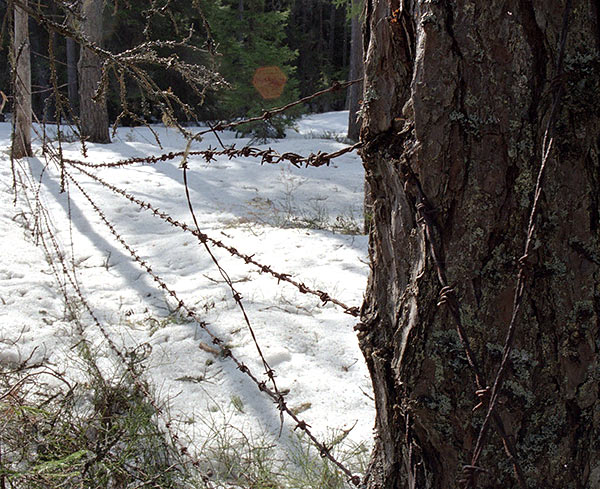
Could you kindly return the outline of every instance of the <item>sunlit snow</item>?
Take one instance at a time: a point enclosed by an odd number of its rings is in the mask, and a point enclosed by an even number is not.
[[[145,343],[151,346],[147,370],[159,398],[170,403],[170,415],[185,422],[179,426],[191,440],[202,435],[202,420],[210,413],[223,413],[244,429],[264,430],[277,436],[280,426],[279,413],[273,403],[229,361],[199,347],[211,342],[203,331],[176,310],[176,305],[131,258],[128,252],[116,241],[75,186],[69,184],[69,192],[61,193],[61,171],[46,162],[36,140],[36,157],[17,163],[15,176],[29,187],[19,188],[15,206],[9,157],[10,124],[0,125],[1,146],[0,252],[0,363],[13,366],[29,358],[29,362],[45,361],[66,372],[77,370],[74,323],[66,316],[63,298],[42,247],[33,241],[37,200],[48,210],[66,262],[76,265],[77,279],[85,296],[119,347],[132,349]],[[327,292],[350,306],[360,306],[368,273],[366,236],[346,233],[362,229],[363,171],[358,155],[349,153],[333,161],[330,167],[296,169],[289,164],[261,165],[256,160],[221,157],[209,163],[198,157],[190,158],[188,175],[192,200],[200,230],[277,271],[292,274],[297,281]],[[357,321],[332,304],[322,305],[318,297],[301,294],[294,286],[282,283],[218,249],[212,249],[240,292],[266,359],[276,372],[279,389],[290,390],[286,400],[319,435],[332,428],[346,429],[355,425],[349,437],[357,442],[371,439],[374,414],[367,371],[353,328]],[[209,326],[257,376],[266,380],[248,330],[226,284],[198,241],[71,168],[70,173],[79,181],[126,241]],[[150,203],[182,222],[192,223],[183,185],[179,159],[152,165],[137,165],[94,172],[110,183]],[[282,153],[332,152],[342,148],[348,112],[305,116],[288,138],[263,145]],[[160,149],[147,128],[120,128],[111,145],[88,145],[87,161],[95,163],[182,150],[185,142],[174,130],[156,127],[164,149]],[[80,310],[86,336],[108,368],[119,364],[84,309]],[[65,157],[84,160],[78,142],[63,144]],[[228,131],[220,136],[225,144],[243,146],[249,142]],[[209,134],[191,149],[219,147],[215,136]],[[286,421],[286,430],[295,426]]]

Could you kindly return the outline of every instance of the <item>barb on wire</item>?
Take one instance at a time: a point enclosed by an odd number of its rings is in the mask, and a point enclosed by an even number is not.
[[[233,283],[229,275],[223,268],[218,261],[209,246],[204,234],[200,230],[199,225],[194,210],[189,189],[187,171],[187,157],[191,140],[189,140],[181,165],[183,172],[183,179],[187,203],[198,236],[201,236],[200,241],[223,279],[229,288],[233,298],[241,312],[256,349],[264,368],[264,372],[271,382],[274,391],[281,400],[284,396],[279,392],[275,378],[275,372],[268,363],[264,356],[249,318],[242,301],[242,296],[235,288]],[[280,434],[283,427],[283,410],[280,409],[280,417],[281,421],[280,430]]]
[[[441,289],[437,306],[443,305],[447,306],[454,320],[457,332],[470,367],[473,372],[477,392],[481,398],[488,392],[489,388],[484,375],[477,361],[464,327],[460,311],[460,304],[454,288],[448,284],[445,266],[440,257],[440,245],[434,233],[436,225],[432,217],[433,211],[422,189],[421,184],[409,165],[406,163],[401,166],[407,180],[413,184],[417,192],[417,201],[415,207],[418,217],[417,221],[423,226],[430,255],[433,261]],[[518,463],[514,444],[507,434],[502,419],[495,411],[492,415],[498,434],[502,438],[506,453],[514,469],[519,485],[523,489],[527,487],[522,469]],[[463,467],[465,476],[460,482],[464,484],[471,483],[476,473],[480,471],[474,462],[470,466]]]
[[[77,279],[75,267],[69,271],[66,260],[52,228],[47,210],[39,202],[39,197],[36,197],[35,205],[39,240],[46,256],[53,275],[62,294],[67,308],[72,311],[74,318],[78,315],[69,296],[68,285],[72,288],[76,295],[78,301],[85,309],[91,319],[102,335],[110,349],[119,360],[127,371],[136,387],[150,404],[157,415],[162,418],[166,429],[170,437],[181,454],[187,456],[191,463],[196,469],[200,468],[199,461],[190,454],[186,446],[182,443],[178,434],[174,431],[165,411],[156,401],[149,391],[132,364],[114,342],[106,329],[97,317],[89,303],[85,298]],[[78,335],[84,338],[84,329],[80,321],[76,321]],[[25,192],[28,207],[33,208],[33,204]],[[208,475],[201,473],[200,475],[204,481],[209,481]],[[67,181],[66,190],[68,200],[70,195]],[[22,182],[21,186],[26,188],[26,184]],[[95,368],[94,363],[89,366]],[[50,241],[49,245],[46,238]]]
[[[224,243],[209,236],[197,229],[192,229],[186,224],[174,219],[169,215],[155,207],[149,203],[139,199],[124,190],[120,189],[81,167],[77,164],[72,164],[79,171],[113,192],[127,199],[141,208],[149,211],[156,216],[175,227],[179,228],[194,235],[201,242],[208,242],[227,251],[232,255],[258,268],[260,272],[266,273],[281,281],[286,282],[296,287],[301,293],[313,295],[319,298],[323,304],[330,302],[343,309],[345,313],[357,318],[360,313],[358,306],[349,306],[324,291],[312,289],[301,282],[294,280],[290,274],[277,272],[268,265],[263,264],[254,259],[254,255],[250,255],[242,253],[235,248]]]
[[[237,157],[255,157],[261,159],[261,164],[276,164],[286,161],[298,168],[311,166],[313,167],[328,166],[333,159],[353,151],[361,147],[362,143],[355,144],[331,153],[317,152],[305,157],[292,152],[288,152],[281,154],[271,148],[265,149],[247,146],[238,149],[235,145],[219,150],[209,148],[205,150],[172,152],[154,156],[134,157],[113,162],[94,163],[73,159],[63,159],[64,163],[84,166],[90,168],[115,168],[138,164],[155,164],[187,156],[202,156],[207,162],[211,162],[218,156],[226,156],[230,159]]]
[[[266,382],[260,380],[243,362],[239,360],[220,338],[213,333],[206,322],[200,319],[195,311],[184,302],[173,289],[169,287],[163,279],[154,272],[149,264],[128,244],[78,181],[71,175],[69,171],[65,170],[65,175],[78,189],[113,236],[127,251],[135,262],[144,269],[157,285],[176,301],[179,308],[186,312],[187,316],[196,322],[207,334],[220,351],[223,358],[229,358],[235,363],[237,368],[249,378],[257,387],[259,391],[263,392],[272,399],[280,413],[284,413],[293,420],[297,428],[303,431],[317,448],[322,456],[328,459],[342,471],[354,485],[358,486],[360,482],[360,477],[353,473],[342,463],[333,456],[331,449],[317,439],[312,432],[309,425],[295,414],[288,406],[283,395],[278,391],[267,386]]]
[[[285,161],[287,161],[297,168],[306,167],[312,167],[329,166],[331,160],[360,148],[363,145],[360,142],[334,152],[328,153],[323,152],[311,153],[307,158],[292,152],[288,152],[281,154],[270,148],[263,149],[247,146],[239,149],[234,146],[231,146],[218,151],[210,148],[204,151],[190,152],[190,156],[196,154],[203,156],[207,162],[213,161],[218,156],[226,156],[230,159],[237,157],[257,157],[261,159],[261,164],[276,164]]]

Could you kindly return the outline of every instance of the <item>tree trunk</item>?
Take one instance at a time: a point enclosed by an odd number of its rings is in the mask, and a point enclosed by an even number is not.
[[[99,87],[102,73],[100,58],[89,49],[82,45],[78,64],[79,76],[80,116],[82,136],[91,142],[100,143],[110,143],[108,124],[108,116],[105,95],[93,99]],[[102,18],[103,0],[82,0],[82,16],[81,29],[84,36],[91,42],[99,46],[102,40]]]
[[[45,102],[50,92],[49,74],[48,65],[44,59],[40,59],[35,53],[40,53],[47,52],[47,44],[44,38],[46,33],[44,29],[36,23],[32,23],[29,29],[29,35],[30,53],[34,52],[33,63],[30,59],[32,90],[32,114],[35,114],[37,119],[42,120],[51,120],[51,118],[47,118],[48,113]]]
[[[28,15],[15,4],[14,9],[14,44],[13,48],[15,77],[14,86],[14,128],[12,146],[12,158],[32,157],[31,138],[32,115],[31,98],[31,72]]]
[[[78,114],[79,98],[78,93],[77,70],[77,55],[76,42],[71,38],[66,38],[66,49],[67,71],[68,99],[74,114]]]
[[[527,259],[526,286],[497,416],[523,476],[520,484],[494,425],[477,465],[486,471],[467,470],[466,474],[477,474],[477,488],[600,489],[600,175],[600,16],[595,2],[575,0],[570,16],[563,75],[553,80],[566,1],[448,1],[367,0],[365,34],[367,42],[363,158],[374,212],[370,238],[371,275],[359,325],[359,340],[372,377],[377,407],[375,446],[365,483],[367,489],[457,488],[470,462],[489,399],[476,397],[474,377],[445,295],[440,301],[440,274],[454,289],[459,313],[484,385],[491,385],[498,369],[513,308],[518,262],[522,255],[546,126],[557,86],[565,87],[541,195],[534,246]],[[485,407],[472,412],[481,399]]]
[[[359,6],[363,0],[352,0],[351,39],[351,45],[349,79],[354,80],[362,77],[364,69],[363,52],[363,39],[359,11]],[[348,139],[358,141],[360,133],[361,121],[358,115],[363,89],[363,82],[349,86],[347,95],[349,112],[348,131]]]

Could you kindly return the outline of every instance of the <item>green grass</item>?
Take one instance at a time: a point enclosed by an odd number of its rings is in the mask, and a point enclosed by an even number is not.
[[[135,384],[128,372],[106,379],[98,369],[90,368],[85,379],[77,383],[71,383],[61,374],[43,367],[14,372],[0,372],[3,392],[12,394],[2,396],[0,411],[2,415],[0,477],[0,487],[31,489],[68,488],[107,488],[158,487],[162,488],[201,487],[194,482],[195,477],[169,438],[160,428],[155,408]]]
[[[304,434],[293,432],[287,441],[265,433],[254,433],[249,430],[235,426],[232,422],[233,416],[228,414],[221,408],[217,408],[214,412],[202,415],[196,421],[202,424],[205,429],[202,445],[196,451],[201,454],[201,464],[204,470],[219,487],[229,487],[255,489],[343,489],[351,487],[346,476],[342,473],[327,459],[322,457]],[[333,455],[354,473],[363,474],[366,468],[370,451],[366,444],[355,444],[347,440],[349,430],[330,430],[323,442],[330,448]],[[236,402],[232,396],[232,405]]]
[[[136,349],[125,355],[130,365],[109,374],[100,371],[94,352],[80,341],[78,361],[83,374],[76,382],[47,366],[30,367],[23,365],[10,371],[0,366],[0,487],[8,489],[121,489],[144,488],[169,489],[219,488],[270,489],[341,489],[349,487],[346,477],[314,448],[302,434],[293,433],[287,438],[265,433],[255,433],[231,421],[247,411],[243,399],[237,395],[230,396],[230,406],[224,408],[218,404],[185,421],[171,419],[166,405],[157,414],[157,401],[147,398],[151,388],[144,380],[143,354]],[[354,473],[364,473],[369,448],[363,444],[353,444],[347,441],[348,431],[330,431],[323,441],[337,458]],[[166,420],[172,427],[178,424],[185,430],[192,427],[202,434],[195,446],[185,446],[194,459],[182,454],[184,431],[179,433],[177,443],[163,426]],[[299,412],[310,408],[308,401],[300,406]]]

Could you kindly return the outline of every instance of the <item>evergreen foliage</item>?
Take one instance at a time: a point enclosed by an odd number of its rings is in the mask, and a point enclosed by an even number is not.
[[[228,120],[258,115],[275,106],[280,106],[329,86],[336,80],[346,80],[348,75],[350,30],[348,11],[350,3],[346,0],[175,0],[165,2],[127,2],[126,6],[116,0],[108,0],[104,10],[104,48],[119,54],[149,40],[181,40],[190,35],[189,44],[204,49],[205,53],[182,48],[175,51],[177,56],[186,62],[199,64],[220,72],[228,83],[228,87],[212,86],[203,94],[194,93],[177,74],[156,66],[145,67],[157,85],[177,95],[192,111],[173,107],[174,116],[183,121],[212,120]],[[31,19],[33,110],[39,120],[53,121],[55,117],[55,103],[52,90],[51,71],[55,68],[58,85],[66,97],[67,86],[66,43],[64,38],[53,33],[52,55],[58,61],[52,69],[47,58],[49,40],[48,31]],[[288,77],[280,97],[264,99],[251,82],[257,68],[276,66]],[[160,122],[164,108],[149,103],[135,83],[126,82],[128,109],[149,121]],[[299,114],[298,110],[265,123],[243,126],[240,131],[252,133],[262,139],[282,136],[285,129]],[[344,109],[345,93],[337,92],[313,101],[306,109],[312,112]],[[122,88],[113,79],[107,97],[110,122],[114,121],[120,113],[120,97]],[[68,22],[59,4],[51,1],[44,9],[59,22]],[[7,23],[1,38],[0,61],[6,64],[10,27]],[[0,74],[0,90],[10,96],[11,92],[8,71]],[[125,116],[118,123],[126,125],[140,122]],[[5,18],[7,4],[0,1],[0,17]]]
[[[219,116],[226,119],[243,118],[259,115],[270,108],[283,105],[297,99],[299,94],[293,65],[298,53],[291,49],[286,43],[285,27],[289,17],[289,8],[276,9],[268,7],[263,0],[223,0],[213,3],[207,15],[221,56],[218,70],[230,84],[230,89],[225,91],[220,99]],[[258,70],[265,67],[277,67],[287,78],[281,95],[267,99],[263,97],[253,83],[253,79]],[[239,131],[243,133],[251,133],[260,139],[266,139],[270,137],[283,137],[285,128],[293,121],[295,114],[288,113],[270,120],[240,127]]]

